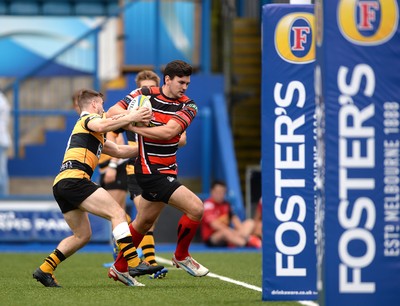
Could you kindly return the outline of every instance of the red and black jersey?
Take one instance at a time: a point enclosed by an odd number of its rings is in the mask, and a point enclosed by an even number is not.
[[[162,93],[162,88],[154,87],[145,87],[133,91],[122,100],[117,103],[126,110],[135,96],[140,95],[144,95],[149,96],[152,105],[153,115],[150,126],[161,126],[167,124],[168,120],[173,120],[179,123],[182,128],[182,132],[191,124],[197,113],[197,107],[194,101],[186,96],[176,99],[169,98]],[[139,155],[135,163],[135,173],[148,174],[170,174],[177,175],[176,153],[178,149],[178,143],[181,135],[178,135],[169,140],[154,140],[138,135]]]

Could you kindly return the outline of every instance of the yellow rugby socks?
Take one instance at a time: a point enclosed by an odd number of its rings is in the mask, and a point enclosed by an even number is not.
[[[57,249],[56,249],[48,256],[47,256],[42,265],[38,268],[41,268],[39,269],[46,273],[52,273],[61,262],[66,259],[66,258],[62,252],[61,252]]]
[[[129,266],[134,267],[140,264],[140,260],[136,251],[136,249],[133,243],[132,236],[127,222],[124,222],[117,225],[113,230],[113,234],[118,246],[122,253],[128,265]]]
[[[158,265],[157,264],[155,257],[155,243],[153,233],[154,232],[150,231],[148,232],[147,232],[140,244],[138,248],[142,248],[142,251],[146,261],[150,264],[154,266]]]

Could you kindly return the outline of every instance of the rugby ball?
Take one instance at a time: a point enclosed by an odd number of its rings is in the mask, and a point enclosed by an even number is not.
[[[134,97],[132,101],[129,104],[127,109],[130,110],[135,110],[139,107],[146,107],[152,110],[152,107],[151,102],[148,96],[144,95],[139,95],[135,97]],[[137,123],[133,122],[132,124],[136,126],[143,126],[143,124],[141,123]]]

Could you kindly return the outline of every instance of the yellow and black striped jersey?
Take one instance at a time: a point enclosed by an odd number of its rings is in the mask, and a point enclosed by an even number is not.
[[[99,162],[99,160],[105,141],[104,133],[101,133],[93,131],[88,128],[88,123],[94,119],[101,119],[103,116],[96,114],[90,114],[86,113],[79,118],[70,136],[59,173],[56,177],[53,184],[54,185],[59,181],[66,178],[85,178],[90,179],[95,169]]]

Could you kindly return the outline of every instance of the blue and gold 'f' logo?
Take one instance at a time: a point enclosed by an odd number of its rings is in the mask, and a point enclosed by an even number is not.
[[[280,57],[287,62],[298,64],[306,64],[315,61],[315,37],[313,29],[314,29],[314,14],[303,12],[291,13],[281,18],[277,24],[275,31],[275,47]]]
[[[379,45],[385,43],[393,36],[397,29],[398,23],[398,6],[396,0],[341,0],[338,6],[337,16],[339,28],[343,36],[349,41],[355,44],[362,45]]]

